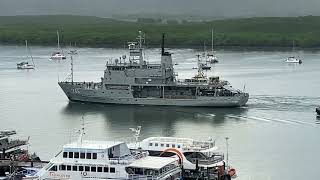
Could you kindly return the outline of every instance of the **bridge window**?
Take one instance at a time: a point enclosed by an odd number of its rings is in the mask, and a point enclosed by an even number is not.
[[[89,166],[85,166],[85,171],[88,172],[90,171],[90,167]]]
[[[71,171],[71,165],[67,165],[67,171]]]
[[[79,166],[79,171],[83,171],[84,169],[84,167],[83,166]]]
[[[115,173],[115,168],[114,167],[110,167],[110,173]]]
[[[69,154],[67,152],[63,152],[63,158],[67,158],[67,154]]]
[[[92,155],[93,155],[92,159],[97,159],[97,153],[93,153]]]
[[[91,159],[91,153],[87,153],[86,155],[86,159]]]
[[[80,153],[80,157],[81,159],[85,159],[85,153]]]
[[[91,172],[96,172],[96,167],[94,166],[91,167]]]
[[[57,171],[57,166],[55,165],[51,167],[50,171]]]
[[[72,166],[72,171],[78,171],[78,167],[76,166]]]
[[[79,158],[79,152],[75,152],[74,154],[74,158]]]
[[[60,165],[59,170],[63,170],[62,171],[66,170],[66,166],[64,165]]]
[[[73,158],[73,152],[69,152],[69,158]]]
[[[102,167],[98,167],[97,170],[97,172],[102,172]]]
[[[104,167],[104,172],[109,172],[109,168],[108,167]]]

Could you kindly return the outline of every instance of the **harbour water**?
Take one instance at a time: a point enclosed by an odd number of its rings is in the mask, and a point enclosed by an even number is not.
[[[218,75],[223,79],[228,80],[235,88],[244,89],[251,94],[247,106],[239,108],[197,108],[175,107],[111,105],[75,103],[70,103],[57,84],[58,80],[64,80],[70,73],[70,58],[65,61],[50,61],[49,57],[54,47],[31,47],[36,65],[36,70],[16,70],[16,63],[23,61],[26,54],[23,46],[0,46],[0,130],[16,130],[21,136],[26,137],[30,136],[30,149],[46,160],[55,155],[65,143],[75,139],[84,117],[87,138],[101,140],[133,140],[130,128],[142,125],[142,138],[153,136],[191,137],[197,139],[207,139],[213,136],[221,150],[225,150],[225,137],[230,137],[230,162],[238,171],[238,180],[267,180],[318,179],[317,175],[320,147],[319,139],[320,131],[320,120],[316,119],[315,107],[320,105],[320,83],[319,79],[320,51],[298,51],[299,56],[303,59],[303,64],[285,64],[283,60],[292,53],[288,51],[244,51],[218,51],[220,61],[208,75]],[[74,57],[74,71],[75,81],[100,81],[106,62],[113,57],[119,57],[127,51],[120,49],[79,48],[79,55]],[[195,72],[197,51],[190,49],[171,49],[176,70],[180,78],[190,78]],[[151,62],[159,60],[160,56],[159,49],[151,49],[146,51],[147,59]]]

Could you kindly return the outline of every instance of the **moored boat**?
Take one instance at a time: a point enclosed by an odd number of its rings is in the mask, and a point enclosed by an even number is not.
[[[171,157],[155,157],[149,156],[147,152],[139,151],[130,151],[126,143],[114,141],[94,141],[82,140],[84,134],[83,130],[77,141],[64,145],[60,153],[50,160],[51,161],[34,176],[39,180],[58,179],[69,179],[73,180],[84,179],[118,179],[165,180],[179,179],[181,175],[181,169],[176,159]]]
[[[57,32],[57,51],[53,52],[50,58],[52,60],[65,60],[66,58],[66,56],[64,55],[62,50],[60,46],[60,37],[58,29]]]
[[[18,63],[17,64],[17,69],[23,70],[24,69],[35,69],[35,65],[34,63],[32,54],[30,48],[29,49],[27,40],[25,40],[26,52],[28,54],[29,54],[32,61],[32,64],[28,64],[30,63],[27,61],[22,62]],[[28,56],[27,57],[28,59]]]

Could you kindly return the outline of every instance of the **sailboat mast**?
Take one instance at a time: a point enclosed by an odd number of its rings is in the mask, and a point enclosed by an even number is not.
[[[57,29],[57,40],[58,48],[60,51],[60,46],[59,33]]]
[[[214,33],[212,28],[211,35],[211,50],[213,54],[214,51]]]
[[[25,41],[27,54],[30,54],[31,59],[34,67],[35,67],[35,65],[32,54],[31,49],[28,47],[28,43],[26,39]],[[28,56],[27,55],[27,57],[28,57]]]

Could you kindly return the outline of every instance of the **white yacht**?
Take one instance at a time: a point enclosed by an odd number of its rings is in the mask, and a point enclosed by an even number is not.
[[[293,56],[289,57],[284,61],[287,63],[297,63],[301,64],[302,62],[302,60]]]
[[[35,69],[35,65],[33,59],[33,57],[31,51],[28,47],[28,43],[26,39],[25,41],[26,49],[26,53],[29,54],[32,61],[32,64],[28,64],[30,63],[27,61],[22,62],[18,63],[17,64],[17,69],[23,70],[24,69]],[[28,55],[27,58],[29,58]]]
[[[62,150],[53,158],[50,161],[47,165],[36,174],[36,178],[41,180],[68,179],[72,179],[76,180],[83,179],[116,179],[167,180],[178,179],[181,175],[181,169],[176,158],[170,157],[156,157],[148,156],[148,152],[136,151],[130,151],[126,143],[113,141],[92,141],[82,140],[81,136],[78,141],[64,145]]]
[[[66,59],[66,56],[64,55],[62,50],[60,46],[60,42],[59,31],[57,31],[57,40],[58,50],[55,52],[53,52],[50,58],[52,60],[62,60]]]
[[[209,64],[214,64],[219,62],[218,59],[219,58],[215,55],[214,46],[214,33],[212,28],[211,35],[211,53],[207,53],[206,56],[206,62],[211,63]]]
[[[285,59],[286,64],[287,63],[296,63],[301,64],[302,62],[302,60],[301,59],[294,56],[291,56]],[[292,52],[296,51],[295,50],[295,43],[293,40]]]

